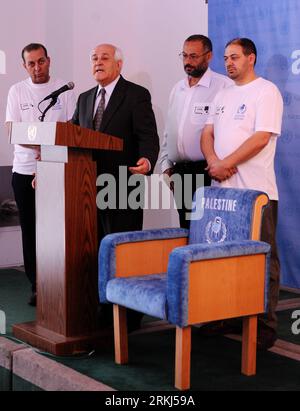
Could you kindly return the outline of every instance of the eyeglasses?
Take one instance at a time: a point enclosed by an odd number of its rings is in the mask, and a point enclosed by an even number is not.
[[[192,59],[190,60],[194,61],[198,60],[201,56],[202,57],[208,53],[210,52],[208,51],[205,52],[200,55],[196,54],[188,54],[184,52],[181,52],[179,55],[180,59],[183,60]]]

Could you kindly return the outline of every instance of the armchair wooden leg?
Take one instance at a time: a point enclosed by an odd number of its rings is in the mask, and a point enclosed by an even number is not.
[[[124,364],[128,363],[128,342],[127,329],[126,312],[126,308],[122,307],[118,305],[113,305],[114,325],[114,334],[115,356],[115,362],[118,364]]]
[[[249,376],[256,374],[256,364],[257,342],[257,315],[253,316],[247,317],[243,319],[243,324],[242,347],[242,374]]]
[[[179,328],[181,327],[176,327],[176,346],[175,369],[175,387],[181,390],[186,390],[190,388],[190,367],[191,345],[191,327]]]

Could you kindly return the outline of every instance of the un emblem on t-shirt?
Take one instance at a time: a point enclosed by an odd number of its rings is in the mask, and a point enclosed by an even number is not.
[[[237,113],[239,114],[243,114],[245,113],[247,109],[245,104],[242,104],[238,109]]]
[[[243,120],[245,118],[245,114],[247,110],[247,108],[245,104],[243,104],[238,107],[237,112],[234,117],[235,120]]]

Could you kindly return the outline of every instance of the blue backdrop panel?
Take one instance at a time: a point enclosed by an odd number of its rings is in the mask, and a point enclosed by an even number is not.
[[[255,42],[258,52],[258,61],[256,67],[256,73],[276,83],[284,97],[284,113],[282,134],[278,141],[275,163],[280,200],[279,205],[279,215],[277,237],[281,263],[281,283],[288,286],[300,288],[300,127],[300,22],[300,0],[295,0],[209,0],[209,34],[214,46],[214,58],[212,66],[216,71],[225,73],[223,60],[225,43],[235,37],[249,37]]]

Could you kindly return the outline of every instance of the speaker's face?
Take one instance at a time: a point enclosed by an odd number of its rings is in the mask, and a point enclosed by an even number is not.
[[[122,66],[122,60],[116,59],[115,54],[116,49],[110,45],[98,45],[93,51],[91,56],[92,70],[93,75],[95,79],[103,88],[115,80],[120,74]]]

